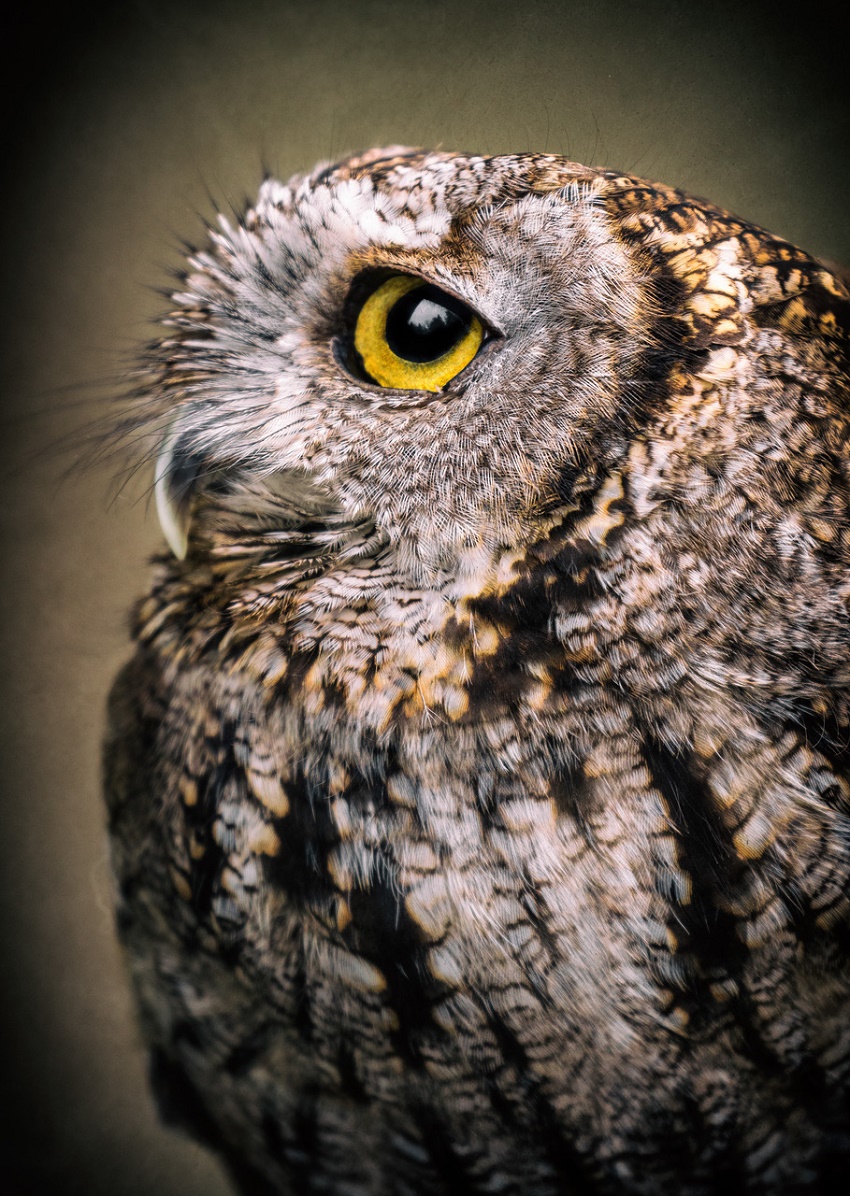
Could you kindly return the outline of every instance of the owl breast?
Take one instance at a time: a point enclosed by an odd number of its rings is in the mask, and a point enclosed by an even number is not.
[[[546,156],[476,158],[393,150],[361,156],[284,186],[270,180],[238,228],[224,223],[193,260],[126,430],[151,437],[159,507],[175,555],[162,558],[135,619],[136,654],[113,689],[105,771],[120,924],[162,1108],[218,1149],[246,1193],[682,1193],[831,1191],[848,1161],[848,654],[847,293],[834,275],[793,246],[682,193]]]

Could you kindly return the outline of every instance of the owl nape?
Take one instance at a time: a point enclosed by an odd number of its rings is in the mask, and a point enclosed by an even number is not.
[[[282,183],[269,179],[239,223],[222,218],[190,259],[159,339],[145,354],[119,434],[156,459],[156,503],[173,553],[161,555],[134,620],[135,654],[113,687],[105,769],[119,924],[161,1108],[218,1151],[243,1193],[353,1196],[836,1192],[850,1165],[850,690],[850,387],[847,286],[829,269],[783,240],[679,191],[548,155],[457,156],[391,147]]]

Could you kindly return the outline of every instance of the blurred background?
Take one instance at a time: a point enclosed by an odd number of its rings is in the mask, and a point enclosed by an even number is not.
[[[5,30],[3,240],[0,516],[2,575],[0,885],[1,1186],[4,1192],[72,1196],[225,1196],[229,1189],[216,1163],[204,1151],[159,1125],[145,1085],[145,1067],[113,932],[108,861],[98,777],[104,702],[110,679],[129,651],[126,612],[145,584],[148,557],[161,538],[144,493],[150,479],[117,493],[110,467],[68,471],[74,456],[54,447],[104,411],[113,384],[166,302],[157,292],[180,261],[179,241],[201,239],[202,219],[253,194],[265,169],[282,176],[372,145],[396,143],[485,152],[540,150],[629,171],[701,194],[827,258],[849,264],[847,55],[837,23],[812,4],[791,25],[771,3],[581,2],[322,0],[301,4],[278,0],[129,0],[113,5],[32,6],[15,38]]]

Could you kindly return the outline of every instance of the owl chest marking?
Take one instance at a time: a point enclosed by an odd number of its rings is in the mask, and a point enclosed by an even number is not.
[[[582,862],[592,845],[609,853],[612,875],[625,863],[629,875],[639,865],[625,856],[623,829],[606,817],[582,827],[575,792],[592,777],[594,785],[647,789],[634,751],[627,749],[628,717],[618,703],[599,699],[600,664],[591,604],[602,600],[591,563],[623,524],[623,481],[615,476],[602,485],[586,510],[561,511],[530,553],[469,556],[450,592],[419,593],[388,585],[377,565],[374,579],[359,578],[359,602],[337,578],[314,584],[311,601],[288,624],[288,667],[269,669],[265,647],[241,648],[235,689],[243,705],[239,722],[252,725],[244,704],[244,674],[254,672],[267,725],[263,745],[238,742],[225,749],[245,775],[250,818],[220,803],[212,838],[231,852],[218,908],[233,915],[234,877],[247,875],[239,851],[265,855],[266,901],[279,912],[256,918],[250,888],[242,884],[243,916],[238,928],[274,923],[281,909],[308,910],[333,969],[377,991],[408,972],[447,993],[469,987],[469,960],[495,958],[524,986],[532,955],[542,1001],[563,983],[559,936],[580,928],[590,960],[592,927],[607,920],[622,875],[603,901],[587,892]],[[550,618],[554,600],[567,594],[577,614],[561,628]],[[643,793],[652,828],[664,827],[663,807],[656,794]],[[587,998],[607,966],[600,956],[584,980]],[[567,540],[574,550],[561,572],[550,564]],[[585,907],[585,919],[554,919],[554,911]],[[598,741],[623,736],[623,752],[601,750]],[[550,704],[551,733],[541,737],[541,712]],[[576,695],[569,680],[577,670],[586,673]],[[539,929],[529,936],[529,908]]]
[[[654,575],[644,562],[630,583],[617,547],[627,505],[623,478],[614,474],[599,486],[587,508],[561,512],[531,549],[499,557],[470,554],[457,582],[440,592],[405,589],[375,563],[345,577],[320,578],[286,626],[286,659],[271,658],[267,631],[255,639],[235,636],[234,699],[223,686],[210,724],[221,727],[221,710],[233,707],[233,724],[216,743],[218,769],[201,802],[193,778],[180,781],[181,804],[190,827],[188,874],[176,868],[183,895],[205,900],[216,934],[257,960],[270,950],[281,925],[302,926],[307,913],[318,975],[345,978],[356,992],[377,996],[397,1021],[401,1010],[419,1009],[419,1021],[404,1028],[405,1051],[433,1030],[433,1015],[453,1021],[459,996],[475,987],[473,959],[495,961],[525,991],[532,975],[539,1000],[594,1001],[606,992],[613,1010],[649,999],[662,1023],[681,1030],[689,1015],[676,994],[701,977],[719,1003],[738,990],[727,969],[741,954],[709,942],[698,959],[682,948],[682,927],[717,917],[704,891],[694,905],[692,869],[714,877],[723,864],[682,845],[692,811],[682,804],[682,766],[639,736],[630,707],[618,697],[611,664],[629,676],[628,599]],[[793,815],[765,809],[788,800],[745,787],[729,793],[721,768],[688,799],[719,823],[733,874],[744,860],[758,862]],[[755,873],[743,884],[721,933],[757,943],[783,922],[784,912]],[[650,958],[612,991],[604,976],[623,971],[595,942],[616,919],[623,953],[642,943]],[[703,725],[693,747],[713,759],[731,748]],[[841,892],[827,877],[820,901],[831,909]],[[257,684],[256,712],[245,709],[245,676]],[[647,472],[646,448],[635,445],[635,465]],[[581,967],[564,976],[565,947]]]

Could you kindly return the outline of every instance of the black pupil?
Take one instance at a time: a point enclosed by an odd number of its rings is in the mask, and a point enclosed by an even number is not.
[[[392,308],[387,317],[385,335],[390,349],[400,358],[415,363],[434,362],[454,347],[468,331],[473,315],[464,305],[435,286],[426,284],[403,295]]]

